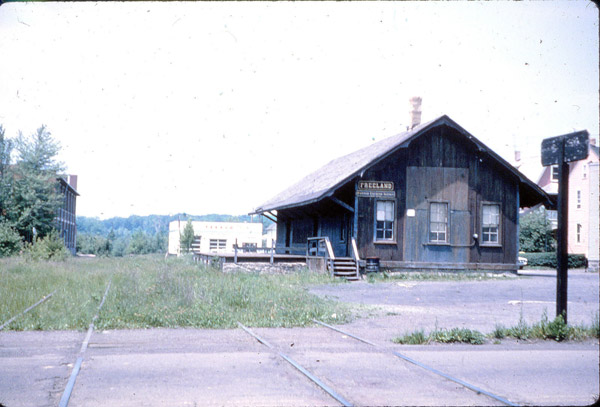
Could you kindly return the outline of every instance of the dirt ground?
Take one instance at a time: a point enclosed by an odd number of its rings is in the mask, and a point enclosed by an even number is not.
[[[302,328],[250,328],[274,346],[274,350],[267,348],[241,329],[223,330],[171,329],[96,331],[92,336],[68,406],[327,406],[340,404],[281,358],[278,351],[292,358],[355,406],[393,405],[502,405],[499,401],[472,391],[392,355],[395,351],[520,405],[589,405],[597,399],[599,391],[598,341],[568,342],[502,340],[500,344],[472,345],[396,345],[390,339],[416,329],[465,327],[489,333],[498,322],[511,327],[522,317],[530,323],[538,322],[544,309],[553,317],[555,281],[551,271],[541,271],[526,278],[477,281],[359,283],[314,287],[311,292],[353,304],[362,315],[351,323],[338,327],[380,345],[376,348],[321,326]],[[0,403],[8,406],[57,406],[64,390],[86,332],[0,332]],[[598,308],[598,274],[571,272],[569,276],[569,323],[589,322]]]

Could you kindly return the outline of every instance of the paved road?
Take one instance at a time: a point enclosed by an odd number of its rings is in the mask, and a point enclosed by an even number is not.
[[[361,318],[342,328],[381,345],[376,348],[322,327],[284,329],[258,328],[253,330],[284,353],[293,358],[355,405],[500,405],[498,401],[471,391],[393,356],[389,350],[394,350],[519,404],[536,405],[589,405],[599,396],[598,341],[559,343],[548,341],[529,343],[505,340],[499,345],[450,345],[404,346],[389,342],[404,329],[413,330],[421,325],[429,329],[438,318],[438,326],[488,327],[490,318],[508,322],[519,318],[520,306],[508,301],[523,300],[523,313],[538,322],[541,310],[537,301],[548,301],[553,278],[536,276],[530,278],[493,282],[426,282],[413,285],[355,283],[339,286],[314,288],[315,292],[331,295],[330,289],[337,287],[335,294],[342,300],[378,306],[373,316]],[[313,406],[338,405],[334,400],[276,354],[241,330],[154,329],[94,332],[70,401],[69,406],[192,406],[196,405],[271,406]],[[7,406],[57,406],[86,332],[0,332],[0,402]],[[588,321],[587,312],[598,308],[598,275],[571,274],[573,313]]]

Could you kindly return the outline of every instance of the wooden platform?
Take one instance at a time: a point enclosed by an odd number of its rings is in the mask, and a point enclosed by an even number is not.
[[[239,252],[237,253],[204,253],[200,252],[193,255],[194,261],[209,264],[212,262],[229,263],[259,262],[270,263],[306,263],[306,256],[304,255],[281,254],[259,253],[252,252],[248,253]]]

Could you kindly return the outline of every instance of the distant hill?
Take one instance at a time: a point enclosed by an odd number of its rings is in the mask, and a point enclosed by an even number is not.
[[[141,216],[133,215],[126,218],[116,217],[103,220],[93,217],[77,216],[77,229],[78,233],[94,235],[99,235],[105,237],[112,231],[117,236],[126,236],[131,234],[136,231],[142,231],[149,235],[163,234],[167,234],[170,221],[180,219],[183,223],[190,219],[197,221],[238,222],[251,222],[252,217],[248,215],[244,215],[236,216],[223,214],[191,215],[183,213],[184,214],[166,215],[155,215]],[[272,222],[261,216],[264,229]],[[253,221],[258,222],[258,218],[255,216]]]

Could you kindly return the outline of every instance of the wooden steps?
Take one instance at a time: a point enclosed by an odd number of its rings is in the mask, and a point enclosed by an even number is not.
[[[357,274],[357,267],[356,262],[353,258],[345,257],[341,257],[333,259],[333,276],[338,277],[345,278],[350,281],[357,281],[361,279]]]

